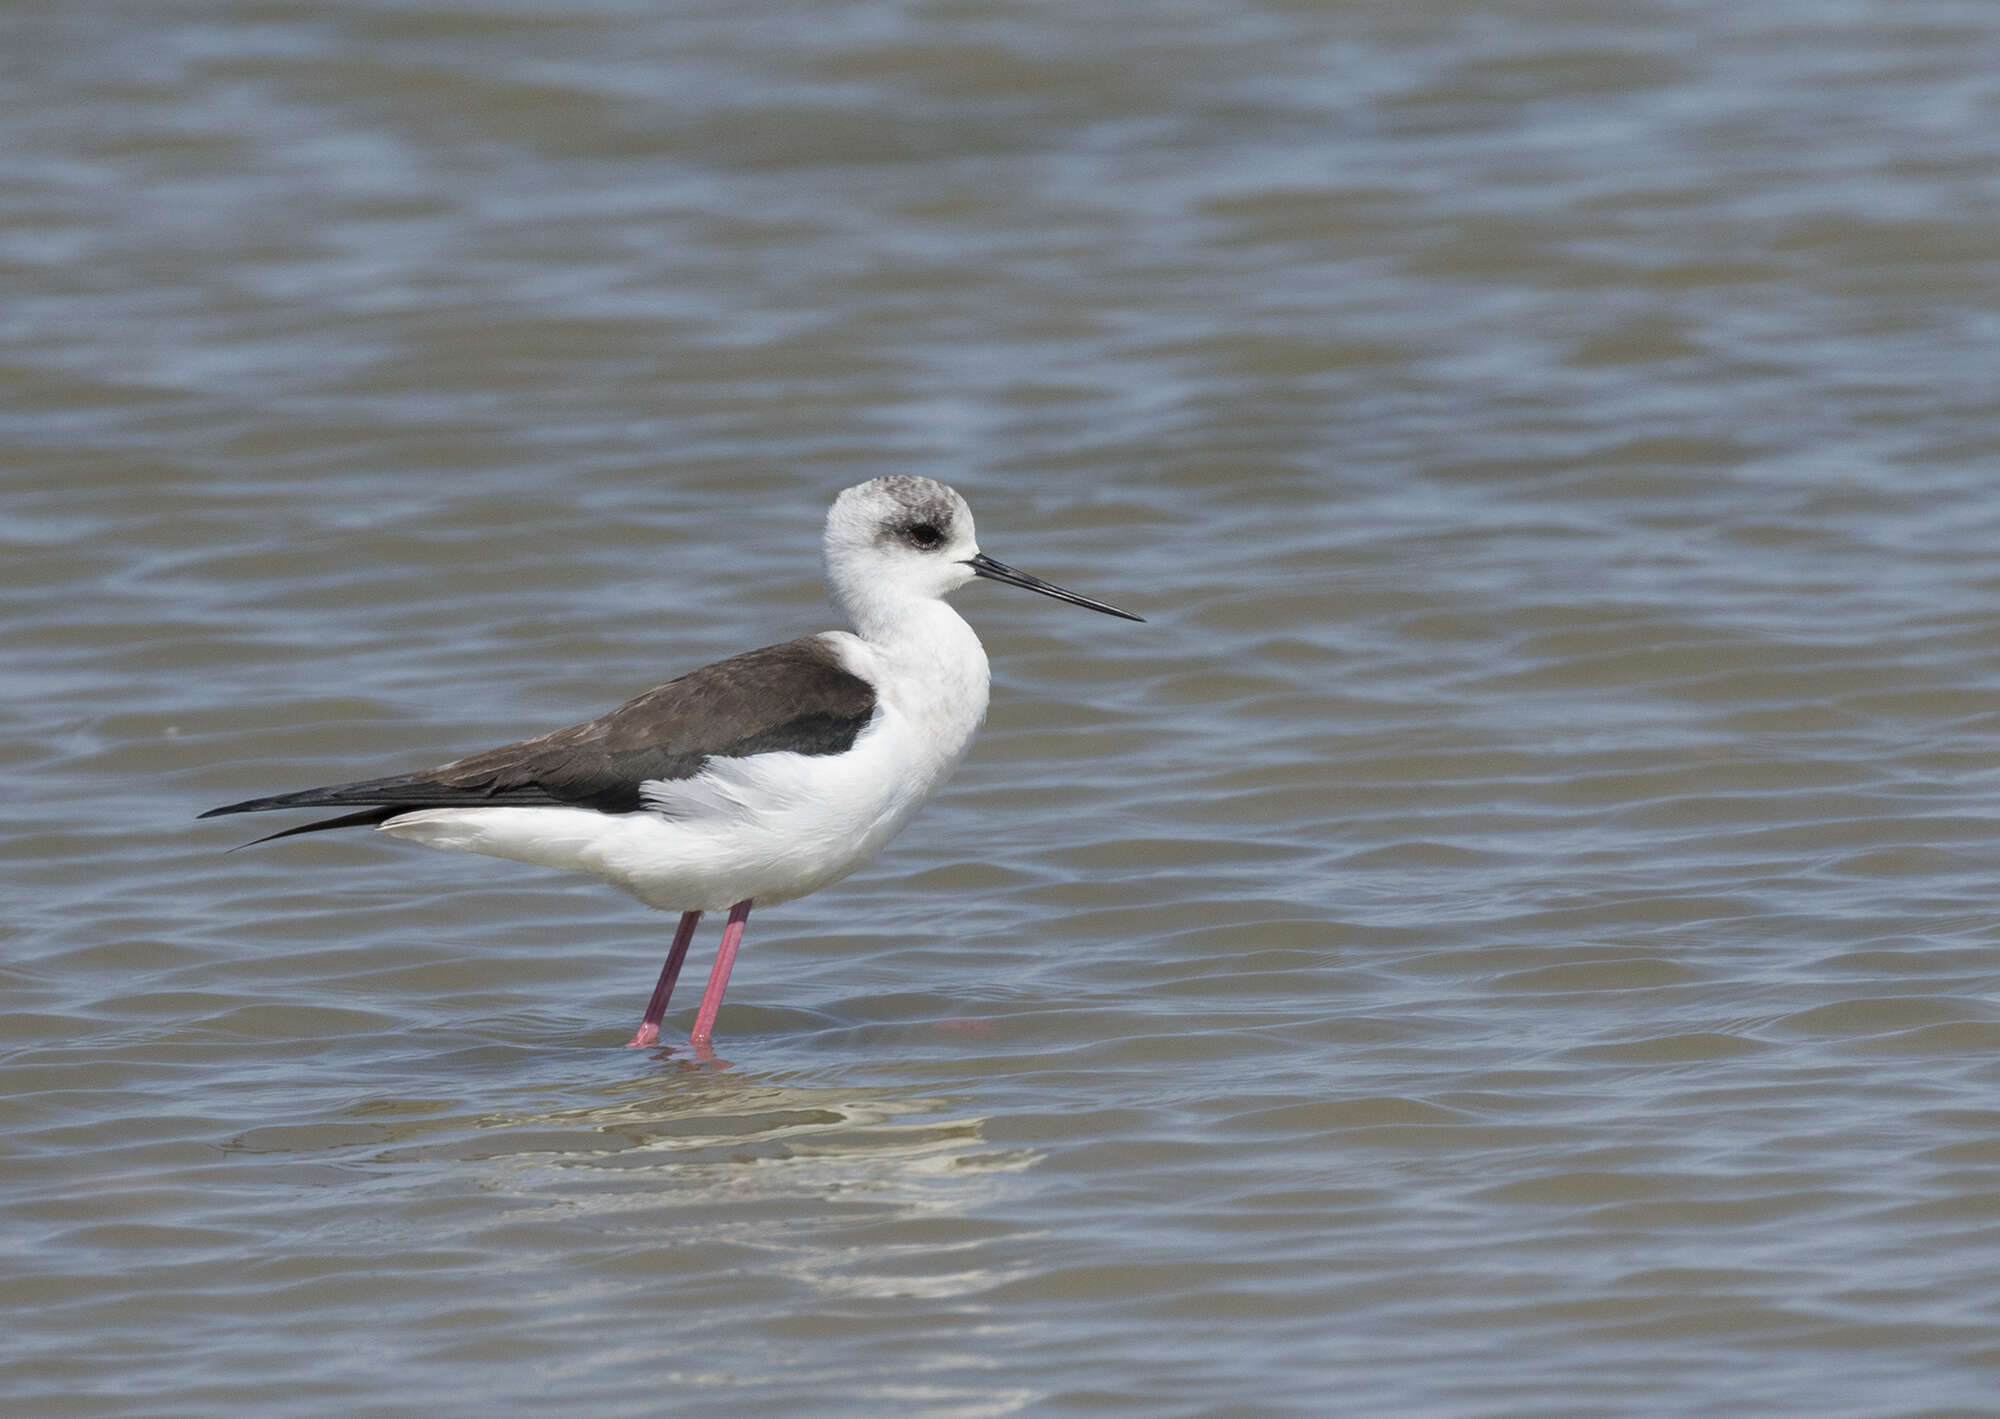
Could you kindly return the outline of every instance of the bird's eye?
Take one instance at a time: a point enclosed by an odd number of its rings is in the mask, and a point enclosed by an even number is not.
[[[907,529],[906,536],[913,545],[922,550],[933,550],[944,541],[943,535],[939,528],[929,523],[917,523]]]

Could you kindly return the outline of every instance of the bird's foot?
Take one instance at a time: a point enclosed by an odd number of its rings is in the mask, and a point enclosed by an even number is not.
[[[644,1048],[657,1044],[659,1036],[658,1023],[649,1021],[642,1024],[633,1038],[627,1043],[626,1048]]]
[[[718,1073],[729,1068],[728,1062],[719,1060],[712,1049],[712,1040],[708,1038],[695,1039],[691,1038],[688,1045],[688,1051],[693,1063],[706,1066],[716,1066]]]

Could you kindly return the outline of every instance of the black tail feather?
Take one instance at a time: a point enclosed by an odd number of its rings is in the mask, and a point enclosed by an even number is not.
[[[486,777],[465,785],[442,782],[430,775],[406,775],[321,787],[228,804],[199,814],[200,819],[239,813],[322,807],[357,807],[366,805],[409,811],[426,808],[518,806],[596,806],[589,797],[560,798],[538,783],[501,786]],[[636,791],[626,784],[635,808],[638,802]]]
[[[247,800],[211,809],[197,816],[204,818],[237,813],[302,808],[372,804],[379,805],[413,797],[419,798],[449,791],[420,776],[405,775],[315,788]]]
[[[297,835],[350,827],[378,825],[399,814],[410,810],[394,807],[373,807],[356,812],[292,827],[228,849],[233,851]]]

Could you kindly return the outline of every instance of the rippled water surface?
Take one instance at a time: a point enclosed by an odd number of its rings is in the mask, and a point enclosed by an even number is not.
[[[0,1408],[11,1416],[646,1415],[1964,1415],[2000,1413],[2000,848],[2000,396],[2000,10],[1982,0],[1536,0],[1058,6],[965,0],[863,5],[22,0],[0,18],[0,441],[8,904],[0,980]],[[997,667],[992,722],[959,778],[885,856],[843,885],[753,918],[714,1062],[624,1048],[673,924],[596,883],[371,839],[320,838],[225,855],[250,832],[194,813],[251,794],[412,768],[577,719],[714,656],[825,626],[815,546],[833,492],[887,471],[939,475],[968,494],[990,553],[1148,616],[1136,627],[981,583],[959,594]],[[684,1040],[713,930],[667,1027]]]

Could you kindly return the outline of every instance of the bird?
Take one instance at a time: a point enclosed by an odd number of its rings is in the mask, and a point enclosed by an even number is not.
[[[352,810],[275,832],[244,846],[333,829],[369,827],[401,840],[593,875],[680,921],[630,1049],[654,1045],[701,915],[727,909],[727,921],[689,1043],[708,1049],[751,909],[793,900],[840,880],[866,863],[903,829],[961,763],[987,713],[990,666],[979,637],[944,598],[975,579],[991,580],[1136,623],[1144,618],[1017,570],[979,550],[971,509],[958,491],[927,477],[895,474],[846,488],[826,516],[821,548],[830,600],[852,630],[821,632],[716,661],[643,693],[594,719],[415,772],[306,789],[223,805],[198,816],[332,807]]]

